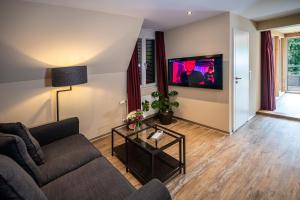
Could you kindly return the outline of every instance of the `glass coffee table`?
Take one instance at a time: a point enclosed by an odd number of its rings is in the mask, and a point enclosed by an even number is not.
[[[131,172],[143,185],[152,179],[156,178],[163,182],[180,173],[185,173],[186,168],[185,159],[185,136],[172,130],[166,128],[157,124],[152,125],[144,123],[139,130],[130,130],[126,124],[113,128],[111,133],[112,141],[112,156],[116,155],[120,161],[124,163],[127,172]],[[150,138],[159,130],[163,131],[163,135],[157,140]]]

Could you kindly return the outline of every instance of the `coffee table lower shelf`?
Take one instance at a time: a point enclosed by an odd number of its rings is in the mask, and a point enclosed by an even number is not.
[[[152,155],[144,150],[140,148],[136,145],[132,143],[127,144],[128,150],[127,148],[128,154],[128,161],[126,164],[126,145],[125,143],[118,146],[114,147],[113,151],[116,156],[124,163],[132,174],[143,184],[148,183],[151,179],[156,178],[163,182],[164,182],[177,173],[181,173],[183,166],[178,160],[162,151],[155,155],[154,156],[154,162],[153,166],[151,161]],[[151,171],[153,167],[153,172]]]

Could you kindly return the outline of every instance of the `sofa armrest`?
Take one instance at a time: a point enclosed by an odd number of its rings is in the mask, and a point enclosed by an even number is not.
[[[159,180],[155,179],[153,179],[138,190],[134,192],[125,199],[126,200],[171,200],[171,198],[170,194],[168,190]]]
[[[43,125],[37,127],[31,128],[29,130],[33,137],[39,142],[41,146],[51,143],[55,141],[75,134],[79,134],[79,119],[76,117],[72,118],[71,118]]]

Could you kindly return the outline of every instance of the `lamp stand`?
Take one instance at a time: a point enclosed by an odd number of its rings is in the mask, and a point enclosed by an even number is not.
[[[72,86],[69,86],[69,89],[59,90],[56,91],[56,105],[57,103],[56,108],[57,108],[56,117],[57,121],[61,120],[59,118],[59,93],[68,91],[72,91]]]

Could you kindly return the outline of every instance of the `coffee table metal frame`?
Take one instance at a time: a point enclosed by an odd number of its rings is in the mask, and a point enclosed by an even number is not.
[[[111,150],[112,156],[116,155],[124,164],[126,168],[126,172],[130,171],[142,184],[146,183],[153,178],[158,178],[163,182],[167,180],[176,174],[176,173],[181,174],[183,169],[184,175],[186,172],[186,159],[185,155],[186,151],[185,142],[185,136],[177,132],[159,125],[158,124],[150,125],[145,123],[146,127],[142,128],[137,131],[133,131],[133,132],[128,129],[128,132],[124,134],[118,130],[127,127],[127,124],[125,124],[112,128],[111,135]],[[151,155],[151,178],[146,178],[142,175],[130,165],[128,157],[128,146],[134,144],[138,148]],[[152,147],[150,148],[145,147],[145,144],[142,144],[139,139],[139,134],[146,130],[151,128],[155,130],[155,131],[159,130],[163,130],[164,134],[166,134],[174,139],[172,141],[158,148],[146,142],[144,142]],[[173,166],[172,170],[168,172],[168,174],[159,177],[155,177],[155,165],[155,161],[157,160],[156,156],[164,153],[164,157],[170,159],[174,162],[175,160],[178,162],[178,166]],[[178,152],[179,154],[179,160],[162,151],[176,144],[179,144]],[[122,154],[126,156],[121,157],[121,153],[116,150],[121,146],[114,147],[114,140],[115,134],[119,135],[124,139],[124,143],[122,143],[123,150]],[[159,143],[159,139],[157,142]]]

